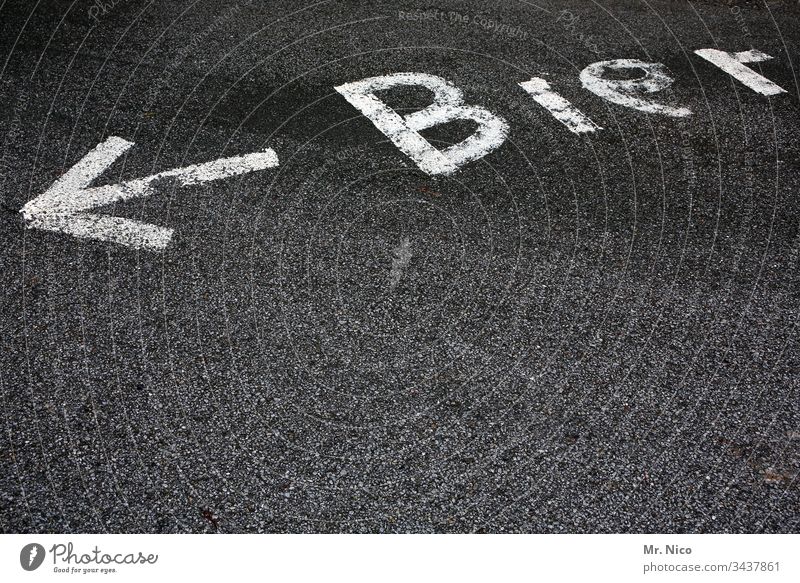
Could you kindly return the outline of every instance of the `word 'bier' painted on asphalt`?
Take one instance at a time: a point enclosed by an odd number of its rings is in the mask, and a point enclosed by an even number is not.
[[[342,96],[365,116],[423,171],[431,175],[450,175],[468,163],[482,158],[502,145],[508,133],[508,124],[502,117],[478,105],[466,104],[462,90],[441,77],[419,72],[406,72],[368,78],[334,87]],[[86,155],[44,193],[26,204],[20,211],[28,228],[46,230],[153,251],[163,251],[171,240],[174,230],[134,220],[89,212],[115,203],[153,194],[159,179],[173,179],[184,187],[277,167],[279,158],[272,149],[175,169],[114,185],[90,187],[92,183],[134,144],[119,137],[109,137]],[[663,64],[630,59],[593,62],[581,72],[579,77],[584,88],[609,102],[650,114],[684,117],[692,114],[690,108],[670,106],[652,99],[648,95],[667,89],[674,81]],[[745,65],[773,59],[759,50],[730,53],[714,49],[701,49],[694,52],[760,95],[774,96],[787,91]],[[576,134],[599,131],[603,129],[555,91],[544,79],[534,77],[518,85],[567,129]],[[374,93],[398,86],[422,86],[433,92],[433,103],[422,110],[402,116],[380,100]],[[473,120],[479,127],[468,138],[443,150],[436,149],[420,132],[456,120]],[[641,70],[645,75],[632,79],[611,79],[605,73],[619,70]]]

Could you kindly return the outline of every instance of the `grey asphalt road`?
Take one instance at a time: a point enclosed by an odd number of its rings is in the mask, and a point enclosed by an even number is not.
[[[800,175],[800,11],[795,3],[640,0],[317,2],[79,0],[67,3],[0,1],[0,528],[1,532],[795,532],[800,528],[800,350],[798,346]],[[280,167],[199,185],[160,180],[153,194],[98,211],[175,229],[171,244],[160,253],[25,227],[19,210],[110,135],[136,143],[95,184],[112,184],[191,164],[273,148]],[[465,100],[503,117],[511,128],[503,146],[447,177],[426,175],[333,87],[368,77],[406,71],[439,75],[464,90]],[[591,62],[624,58],[663,63],[675,83],[651,99],[693,110],[684,118],[647,114],[606,101],[582,87],[578,75]],[[766,98],[692,52],[704,48],[763,51],[775,58],[751,66],[787,92]],[[516,84],[538,75],[604,129],[591,134],[572,134]],[[380,94],[397,111],[408,114],[431,103],[428,91],[409,87]],[[471,135],[473,123],[457,121],[422,133],[440,149]]]

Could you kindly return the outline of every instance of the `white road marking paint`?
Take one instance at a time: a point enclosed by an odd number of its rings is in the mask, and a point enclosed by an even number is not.
[[[481,158],[501,145],[506,138],[508,126],[504,119],[479,106],[463,105],[463,92],[443,78],[425,73],[406,72],[368,78],[334,87],[350,103],[359,110],[404,153],[410,157],[422,171],[432,175],[451,174],[467,163]],[[434,93],[434,103],[422,110],[402,117],[376,97],[373,93],[402,85],[419,85],[427,88]],[[432,146],[419,132],[443,123],[465,119],[475,121],[479,126],[475,133],[461,142],[441,151]]]
[[[94,208],[149,195],[154,192],[153,183],[161,179],[174,178],[182,186],[199,184],[278,166],[277,156],[271,148],[261,152],[227,158],[171,170],[119,184],[89,188],[90,184],[134,144],[119,137],[109,137],[85,156],[40,196],[30,201],[20,210],[28,227],[65,233],[78,237],[116,243],[135,248],[162,251],[170,242],[174,230],[130,219],[88,213]]]
[[[673,79],[668,75],[666,67],[660,63],[649,63],[634,59],[619,59],[615,60],[596,62],[586,67],[579,75],[584,88],[613,103],[631,108],[642,112],[663,114],[674,117],[684,117],[691,114],[691,110],[683,107],[678,108],[641,98],[645,94],[657,92],[668,87],[673,83]],[[604,78],[604,74],[609,69],[614,70],[639,69],[645,71],[645,76],[634,79],[610,79]]]
[[[564,98],[553,91],[548,83],[543,78],[533,77],[529,81],[521,82],[518,85],[528,92],[537,103],[545,108],[559,121],[574,133],[580,133],[593,132],[602,128],[596,124]]]
[[[774,57],[755,49],[736,53],[730,53],[714,49],[700,49],[693,52],[715,65],[736,79],[749,88],[765,96],[770,96],[787,92],[783,88],[743,64],[766,61]]]

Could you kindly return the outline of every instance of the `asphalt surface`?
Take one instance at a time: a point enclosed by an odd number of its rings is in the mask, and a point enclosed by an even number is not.
[[[0,338],[0,531],[11,532],[797,532],[800,527],[800,349],[798,345],[800,219],[800,11],[794,3],[648,0],[459,2],[150,2],[86,2],[0,2]],[[188,188],[165,179],[154,195],[115,205],[103,212],[176,229],[174,239],[162,254],[26,228],[18,211],[109,135],[136,143],[98,182],[111,184],[194,163],[274,148],[279,168]],[[500,148],[445,178],[426,175],[335,90],[340,84],[403,70],[439,75],[464,90],[465,99],[507,119],[510,136]],[[590,63],[621,57],[663,63],[676,82],[651,98],[693,110],[687,118],[649,115],[605,101],[582,88],[577,74]],[[698,48],[764,51],[775,59],[751,66],[788,92],[765,98],[694,54]],[[604,129],[593,134],[571,134],[516,84],[538,75]],[[417,111],[431,102],[428,92],[408,87],[382,95],[399,112]],[[423,132],[437,146],[459,142],[474,129],[465,121]],[[439,17],[409,16],[436,9]]]

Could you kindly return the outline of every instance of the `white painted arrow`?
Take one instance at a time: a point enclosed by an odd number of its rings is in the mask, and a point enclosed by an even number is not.
[[[119,137],[110,137],[90,152],[52,185],[45,193],[30,201],[20,210],[28,227],[65,233],[82,238],[112,242],[135,248],[162,251],[170,242],[174,230],[130,219],[89,213],[92,209],[152,194],[154,190],[154,182],[167,178],[176,179],[182,186],[198,184],[278,166],[278,157],[272,149],[246,155],[227,158],[171,170],[118,184],[90,188],[89,185],[134,144]]]

